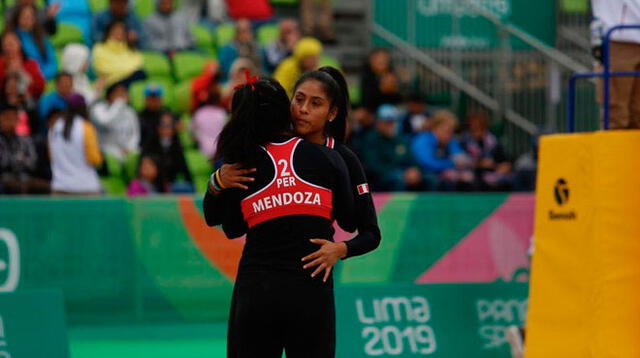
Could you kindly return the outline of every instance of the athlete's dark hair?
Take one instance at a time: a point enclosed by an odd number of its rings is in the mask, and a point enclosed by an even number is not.
[[[337,114],[333,121],[328,123],[325,128],[325,132],[339,141],[344,141],[346,134],[346,128],[350,102],[347,84],[343,75],[337,68],[326,66],[315,71],[309,72],[300,77],[296,83],[294,89],[294,93],[300,85],[307,81],[313,79],[322,82],[325,94],[331,102],[331,107],[337,108]]]
[[[236,90],[232,98],[231,119],[224,127],[219,136],[214,160],[223,158],[226,162],[243,164],[249,166],[254,164],[260,150],[260,146],[275,140],[281,135],[289,131],[291,127],[290,110],[290,103],[285,90],[277,81],[267,78],[263,78],[252,84],[247,84]]]

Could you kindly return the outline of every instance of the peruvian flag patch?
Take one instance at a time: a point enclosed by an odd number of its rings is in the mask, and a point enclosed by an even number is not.
[[[369,187],[367,183],[365,183],[363,184],[357,185],[358,194],[361,195],[365,195],[363,194],[369,193]]]

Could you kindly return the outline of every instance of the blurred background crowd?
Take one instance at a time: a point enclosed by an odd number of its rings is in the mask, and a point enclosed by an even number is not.
[[[212,171],[217,136],[228,118],[232,89],[245,81],[244,71],[276,78],[290,94],[299,75],[328,64],[346,71],[352,105],[347,144],[360,156],[373,191],[493,191],[532,190],[535,179],[536,155],[535,142],[531,151],[514,158],[499,143],[500,123],[493,124],[488,113],[482,110],[459,110],[416,87],[412,79],[395,66],[386,48],[363,49],[348,55],[350,64],[342,64],[335,54],[351,47],[336,29],[333,1],[293,0],[51,0],[2,1],[0,52],[0,194],[77,194],[81,195],[179,193],[202,192]]]

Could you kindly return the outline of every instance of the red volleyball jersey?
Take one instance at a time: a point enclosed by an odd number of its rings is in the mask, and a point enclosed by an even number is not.
[[[241,209],[245,220],[250,228],[268,220],[289,215],[307,215],[318,216],[332,220],[332,190],[307,182],[298,176],[293,165],[293,159],[296,148],[302,140],[301,138],[293,138],[283,143],[270,143],[263,147],[272,161],[275,171],[273,179],[264,187],[241,201]]]

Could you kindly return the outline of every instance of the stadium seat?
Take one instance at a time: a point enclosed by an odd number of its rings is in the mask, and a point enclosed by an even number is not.
[[[233,23],[225,22],[227,23],[222,23],[216,27],[215,32],[215,39],[217,48],[221,47],[232,40],[235,35],[235,28]]]
[[[124,166],[124,176],[127,182],[131,181],[132,179],[136,178],[137,174],[137,169],[140,157],[139,153],[129,153],[125,159]]]
[[[89,6],[92,13],[95,13],[100,12],[107,9],[108,7],[108,0],[88,0]]]
[[[111,155],[105,153],[104,155],[105,165],[107,166],[108,174],[109,175],[99,178],[107,194],[116,195],[121,195],[125,193],[126,189],[126,184],[123,177],[123,166],[118,159]]]
[[[72,43],[84,43],[82,33],[80,29],[76,26],[70,23],[60,22],[58,24],[57,31],[55,35],[51,37],[51,42],[55,48],[62,48],[66,45]]]
[[[350,85],[352,86],[348,86],[348,88],[349,98],[352,105],[359,104],[360,104],[362,96],[361,89],[359,85]]]
[[[210,58],[197,52],[189,51],[175,53],[173,60],[173,67],[176,80],[180,82],[194,77],[200,74],[205,64]]]
[[[169,61],[167,57],[160,52],[144,51],[142,54],[144,59],[143,68],[146,73],[148,77],[153,78],[160,77],[164,77],[168,78],[171,77],[171,66]]]
[[[319,61],[319,65],[320,67],[325,66],[330,66],[339,69],[341,69],[341,65],[337,59],[331,56],[327,55],[321,55]]]
[[[141,18],[139,19],[143,19],[155,11],[155,0],[134,0],[133,3],[133,9],[136,14]]]
[[[207,184],[210,175],[212,171],[212,167],[210,163],[207,159],[202,153],[197,150],[193,149],[185,152],[185,156],[187,163],[188,167],[192,174],[195,188],[196,192],[203,193],[206,189]]]
[[[174,92],[173,83],[170,78],[156,78],[143,81],[135,82],[130,86],[129,90],[130,102],[132,106],[136,111],[140,111],[144,106],[144,90],[147,85],[151,83],[154,83],[160,86],[163,90],[163,101],[166,106],[174,110]]]
[[[190,127],[191,120],[192,118],[189,114],[181,115],[180,122],[182,126],[182,130],[178,133],[182,145],[185,150],[197,148],[196,142],[191,134]]]
[[[216,52],[214,47],[215,43],[214,38],[210,30],[205,26],[197,24],[192,24],[191,29],[192,33],[195,39],[196,47],[199,50],[210,56],[215,56]]]
[[[298,0],[271,0],[271,3],[274,5],[296,5],[298,4]]]
[[[182,113],[189,113],[191,109],[191,92],[192,80],[185,80],[175,86],[174,92],[175,98],[175,108],[177,112]]]
[[[270,24],[265,24],[259,27],[257,31],[257,39],[260,45],[264,46],[272,42],[277,40],[279,36],[279,29],[277,24],[273,24],[269,23]]]

